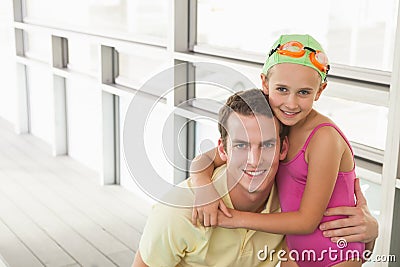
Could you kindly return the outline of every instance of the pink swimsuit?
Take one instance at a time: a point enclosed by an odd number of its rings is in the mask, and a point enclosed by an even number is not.
[[[305,266],[309,267],[314,266],[331,266],[353,258],[361,258],[365,247],[364,243],[349,243],[339,242],[338,244],[331,242],[329,238],[324,237],[321,230],[318,227],[312,234],[304,235],[286,235],[289,251],[296,260],[300,267]],[[334,125],[330,123],[322,123],[313,130],[306,141],[303,147],[295,157],[288,162],[281,162],[279,168],[277,175],[277,182],[279,195],[281,206],[283,212],[297,211],[299,209],[307,178],[308,170],[308,165],[305,160],[305,152],[310,141],[313,136],[318,129],[325,126],[330,126],[336,129],[347,143],[351,149],[349,142],[340,130]],[[349,172],[339,172],[334,189],[327,207],[350,206],[355,206],[354,189],[355,169]],[[347,217],[345,216],[324,216],[321,222],[324,222]]]

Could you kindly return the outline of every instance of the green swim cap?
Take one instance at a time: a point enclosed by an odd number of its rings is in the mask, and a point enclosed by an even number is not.
[[[279,39],[276,41],[272,47],[264,65],[262,71],[263,74],[267,74],[268,70],[272,67],[277,64],[284,63],[291,63],[298,64],[310,67],[316,70],[320,75],[323,81],[325,81],[329,68],[328,60],[324,51],[322,47],[319,42],[315,40],[312,36],[308,35],[297,35],[281,35]],[[277,52],[280,45],[284,45],[289,42],[298,42],[302,44],[305,48],[305,54],[299,57],[295,57],[288,55],[284,55]],[[310,57],[310,54],[314,51],[318,51],[323,52],[316,55],[317,63],[313,63],[311,57],[315,55],[315,54]],[[294,51],[295,53],[299,53],[300,48],[293,45],[289,51]],[[318,66],[318,63],[322,63],[322,64]]]

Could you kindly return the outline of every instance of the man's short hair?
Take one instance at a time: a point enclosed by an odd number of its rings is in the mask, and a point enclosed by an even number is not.
[[[233,112],[246,116],[263,115],[269,118],[273,118],[273,114],[269,106],[268,96],[264,94],[262,90],[258,89],[251,89],[237,92],[228,98],[226,102],[219,112],[219,118],[218,129],[220,133],[221,139],[225,149],[226,149],[226,142],[228,137],[227,126],[228,119]],[[279,122],[280,126],[279,131],[281,146],[284,139],[288,133],[288,127]]]

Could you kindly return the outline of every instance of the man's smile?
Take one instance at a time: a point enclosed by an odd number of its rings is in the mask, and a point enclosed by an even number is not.
[[[262,175],[266,173],[267,171],[266,169],[258,170],[251,170],[243,169],[243,172],[249,176],[253,178],[253,177]]]

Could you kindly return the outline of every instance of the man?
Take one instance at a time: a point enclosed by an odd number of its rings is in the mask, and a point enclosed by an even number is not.
[[[279,161],[286,157],[288,146],[285,130],[273,116],[268,106],[267,99],[260,90],[254,89],[237,93],[230,97],[220,111],[219,116],[219,128],[221,136],[218,142],[218,153],[227,164],[215,170],[213,177],[214,185],[228,207],[244,211],[269,213],[280,212],[280,208],[276,190],[274,183]],[[280,251],[282,244],[283,236],[269,233],[252,231],[244,229],[231,229],[194,226],[191,221],[191,208],[182,208],[172,207],[162,204],[157,204],[153,209],[148,219],[133,266],[259,266],[275,266],[278,261],[277,253],[272,257],[265,255],[273,250]],[[194,201],[193,187],[190,178],[182,183],[182,187],[188,187],[187,193],[176,197],[187,198]]]

